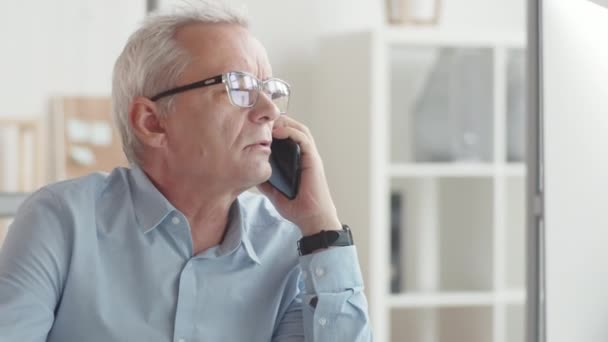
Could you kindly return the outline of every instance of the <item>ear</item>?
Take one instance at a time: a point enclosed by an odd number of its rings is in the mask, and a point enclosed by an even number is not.
[[[129,108],[129,120],[134,133],[142,144],[150,147],[157,148],[162,147],[166,141],[166,132],[163,120],[162,120],[158,106],[153,102],[147,98],[143,97],[135,97]]]

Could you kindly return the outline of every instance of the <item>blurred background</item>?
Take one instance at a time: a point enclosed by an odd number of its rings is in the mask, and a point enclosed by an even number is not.
[[[290,114],[310,127],[317,141],[341,219],[353,228],[364,275],[376,341],[449,342],[523,342],[525,333],[525,184],[526,0],[319,0],[297,1],[265,0],[233,0],[234,4],[247,6],[254,33],[266,47],[276,76],[291,82],[293,91]],[[180,1],[56,0],[52,2],[5,0],[0,6],[0,37],[4,43],[0,73],[5,79],[0,85],[0,190],[1,242],[19,193],[28,193],[48,183],[126,164],[109,113],[112,67],[127,39],[150,8],[170,6]]]

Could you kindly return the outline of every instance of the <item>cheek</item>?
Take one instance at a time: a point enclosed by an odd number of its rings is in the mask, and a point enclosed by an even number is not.
[[[209,163],[215,164],[219,166],[224,164],[226,160],[230,160],[234,158],[234,152],[239,146],[238,134],[231,125],[225,122],[220,123],[216,122],[209,122],[208,124],[198,128],[194,133],[189,135],[187,143],[189,146],[190,157],[196,155],[200,159],[206,160]]]
[[[172,156],[174,158],[183,162],[189,159],[195,159],[207,158],[209,155],[209,144],[204,143],[212,138],[209,135],[210,133],[196,123],[189,122],[185,120],[174,127],[171,132],[171,136],[169,140],[169,152]]]
[[[247,137],[242,134],[247,114],[239,111],[229,104],[223,105],[220,98],[213,98],[210,93],[210,98],[202,99],[198,98],[196,104],[188,107],[178,124],[179,130],[172,132],[180,142],[180,157],[192,158],[194,156],[214,162],[219,162],[223,159],[234,159],[228,155],[235,155],[236,150],[242,149]],[[204,111],[196,110],[199,108],[208,108]]]
[[[243,144],[246,143],[246,137],[243,136],[243,129],[244,121],[238,116],[242,113],[225,113],[228,119],[223,122],[219,131],[220,133],[219,139],[230,149],[235,149],[244,148]]]

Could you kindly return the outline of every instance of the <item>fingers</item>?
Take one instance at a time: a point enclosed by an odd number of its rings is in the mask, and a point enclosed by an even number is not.
[[[306,135],[313,141],[312,135],[308,127],[305,125],[297,121],[291,117],[287,116],[283,115],[285,116],[281,116],[275,123],[274,126],[277,127],[291,127],[296,129],[300,131]]]
[[[312,153],[315,149],[315,148],[310,137],[301,131],[293,127],[289,126],[284,126],[282,127],[276,127],[273,131],[273,137],[279,139],[284,139],[289,138],[291,139],[300,146],[302,154]]]
[[[273,137],[280,139],[290,138],[300,145],[304,154],[316,150],[314,139],[308,127],[292,118],[283,115],[279,120],[276,121],[273,130]]]

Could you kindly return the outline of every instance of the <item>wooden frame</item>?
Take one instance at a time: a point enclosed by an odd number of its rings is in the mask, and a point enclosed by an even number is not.
[[[434,12],[431,18],[427,20],[425,19],[421,19],[411,15],[408,10],[408,5],[416,1],[421,1],[419,0],[386,0],[386,17],[389,24],[396,25],[418,25],[422,26],[431,25],[437,25],[439,20],[442,4],[442,0],[424,0],[427,1],[432,1],[434,4]]]
[[[44,155],[42,152],[43,131],[43,126],[40,120],[36,118],[27,119],[4,117],[0,119],[0,129],[14,129],[16,132],[16,141],[14,141],[14,145],[17,149],[17,160],[16,164],[6,162],[0,170],[0,179],[4,182],[4,174],[7,172],[6,167],[17,167],[15,184],[0,184],[0,245],[2,244],[12,217],[16,212],[19,206],[27,196],[27,192],[32,191],[43,184],[45,175],[45,166]],[[1,146],[5,148],[13,147],[13,141],[9,147]],[[7,190],[12,192],[2,192]]]
[[[38,187],[43,183],[45,174],[44,161],[42,150],[43,133],[42,124],[39,119],[28,119],[0,118],[0,128],[14,128],[17,132],[17,138],[16,145],[18,149],[18,157],[17,166],[19,171],[18,176],[16,191],[30,191]],[[26,146],[30,137],[31,137],[32,154],[28,158],[28,154],[26,150]],[[31,160],[31,172],[28,178],[28,165]],[[6,172],[0,168],[0,174]]]
[[[60,180],[82,176],[93,172],[100,171],[108,172],[115,167],[128,165],[122,150],[121,140],[113,124],[111,116],[111,98],[102,96],[71,96],[69,97],[59,97],[51,99],[50,128],[50,147],[52,180]],[[97,143],[91,139],[87,140],[87,136],[94,132],[94,127],[103,127],[106,142]],[[86,162],[76,159],[73,151],[85,152],[86,156],[91,159]],[[88,134],[79,132],[80,137],[74,137],[72,124],[84,130],[89,130]]]

